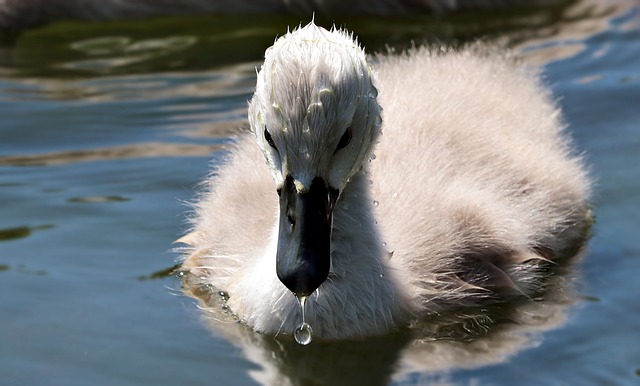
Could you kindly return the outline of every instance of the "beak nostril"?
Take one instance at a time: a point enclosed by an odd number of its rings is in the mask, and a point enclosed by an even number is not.
[[[296,221],[296,219],[294,213],[290,212],[288,213],[287,214],[287,219],[292,226],[295,225]]]

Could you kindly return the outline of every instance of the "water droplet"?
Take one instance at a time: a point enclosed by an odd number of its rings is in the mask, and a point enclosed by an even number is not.
[[[384,274],[381,273],[379,276],[380,278],[384,278]]]
[[[180,271],[179,272],[178,271],[176,275],[178,278],[182,278],[186,275],[185,271]]]
[[[214,288],[213,287],[211,284],[207,283],[208,284],[205,284],[201,287],[206,291],[210,291]]]
[[[295,295],[301,308],[302,322],[300,326],[298,326],[294,332],[294,337],[297,343],[301,345],[308,345],[312,340],[313,331],[310,325],[306,323],[305,314],[305,307],[308,296],[301,296]]]
[[[219,291],[218,294],[221,298],[222,300],[226,302],[229,298],[229,294],[225,291]]]
[[[379,205],[379,201],[374,200],[373,203],[374,207],[378,207]]]
[[[382,122],[382,119],[379,115],[375,117],[374,121],[374,125],[377,126],[381,126]]]
[[[369,180],[369,185],[373,185],[374,183],[374,181],[373,180]]]
[[[369,158],[370,162],[371,160],[375,160],[376,159],[376,155],[373,153],[372,153]]]
[[[382,242],[382,245],[386,247],[387,243],[386,242]]]
[[[313,331],[310,325],[306,323],[302,323],[294,332],[294,337],[297,343],[301,345],[308,345],[312,340]]]

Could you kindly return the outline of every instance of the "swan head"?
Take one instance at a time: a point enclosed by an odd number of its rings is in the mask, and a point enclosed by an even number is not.
[[[298,296],[309,296],[327,279],[330,269],[332,212],[340,194],[368,157],[380,132],[381,118],[372,71],[368,64],[363,50],[349,33],[334,29],[330,31],[317,26],[313,22],[281,37],[265,52],[265,61],[258,73],[255,92],[249,104],[249,119],[251,127],[273,175],[280,202],[279,230],[276,263],[278,277],[283,284]]]

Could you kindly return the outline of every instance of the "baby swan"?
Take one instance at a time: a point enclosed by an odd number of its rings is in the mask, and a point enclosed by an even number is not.
[[[302,320],[295,296],[308,297],[305,315],[317,339],[344,339],[379,335],[444,309],[532,296],[542,290],[550,263],[573,256],[584,242],[591,219],[587,201],[590,183],[580,158],[573,156],[569,137],[564,133],[560,113],[534,76],[516,68],[504,56],[492,55],[478,48],[446,53],[419,49],[404,55],[375,58],[375,72],[357,42],[345,30],[327,30],[312,23],[280,37],[266,53],[248,109],[252,134],[241,135],[194,208],[191,233],[179,240],[189,245],[182,268],[200,285],[208,284],[229,294],[227,306],[252,329],[271,334],[292,333]]]

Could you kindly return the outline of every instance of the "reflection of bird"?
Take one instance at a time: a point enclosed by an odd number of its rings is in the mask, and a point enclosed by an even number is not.
[[[372,71],[361,48],[343,31],[328,31],[312,23],[278,39],[267,52],[249,108],[249,119],[254,136],[241,136],[219,173],[208,181],[208,189],[195,206],[192,232],[183,238],[190,255],[182,265],[203,283],[228,292],[227,306],[252,328],[269,333],[292,332],[301,319],[295,296],[308,296],[307,317],[318,337],[334,339],[380,334],[421,316],[448,308],[534,295],[541,290],[551,261],[573,256],[584,241],[591,219],[586,202],[590,184],[579,158],[573,156],[557,110],[530,74],[512,67],[508,58],[477,47],[458,52],[415,50],[406,55],[374,58],[376,71]]]
[[[219,14],[270,13],[309,15],[313,12],[322,15],[373,15],[390,16],[411,15],[416,13],[433,12],[439,13],[462,10],[518,5],[525,6],[540,4],[558,3],[563,0],[421,0],[408,2],[395,0],[361,0],[345,2],[341,0],[179,0],[62,0],[0,0],[0,30],[17,30],[32,27],[58,19],[104,20],[140,18],[161,15],[181,15],[211,13]]]

